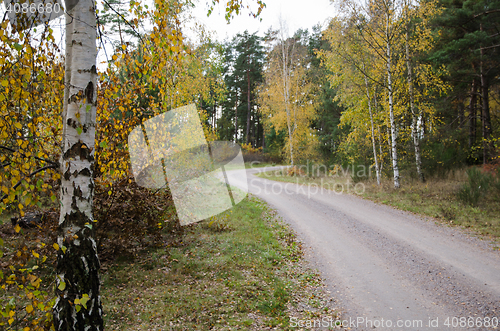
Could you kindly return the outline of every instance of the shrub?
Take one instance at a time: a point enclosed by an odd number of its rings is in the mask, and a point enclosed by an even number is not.
[[[98,221],[95,227],[100,259],[105,260],[114,258],[118,255],[132,255],[139,250],[149,247],[162,245],[164,228],[168,226],[171,232],[181,231],[176,215],[171,193],[167,190],[152,190],[138,186],[131,177],[117,181],[108,187],[96,180],[96,190],[94,200],[94,218]]]
[[[500,199],[500,167],[498,167],[496,172],[495,179],[493,182],[493,188],[498,198],[499,197]]]
[[[486,195],[489,189],[493,179],[490,174],[481,172],[478,168],[471,168],[467,170],[468,179],[468,183],[463,184],[460,188],[457,194],[460,201],[473,206],[477,206],[480,198]]]

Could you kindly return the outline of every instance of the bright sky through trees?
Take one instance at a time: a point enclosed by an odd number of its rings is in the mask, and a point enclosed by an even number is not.
[[[258,30],[260,35],[263,35],[271,25],[275,29],[279,28],[279,19],[280,15],[288,23],[290,33],[300,28],[312,30],[310,29],[319,23],[326,27],[327,20],[335,15],[335,6],[328,0],[269,0],[265,1],[266,5],[261,15],[262,21],[249,17],[246,12],[236,18],[228,25],[224,18],[225,8],[222,4],[215,8],[211,16],[207,17],[207,7],[204,1],[200,0],[193,12],[195,18],[203,23],[210,30],[215,31],[219,40],[222,40],[227,37],[231,38],[237,34],[247,30],[252,33]]]

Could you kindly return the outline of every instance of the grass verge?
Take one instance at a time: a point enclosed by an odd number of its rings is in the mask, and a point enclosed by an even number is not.
[[[319,276],[314,272],[304,267],[301,262],[301,248],[294,235],[261,201],[254,198],[247,198],[230,211],[187,228],[182,239],[173,245],[144,254],[134,261],[116,260],[113,265],[108,266],[103,278],[102,296],[105,309],[105,321],[107,330],[260,330],[273,329],[290,330],[290,320],[293,316],[299,320],[315,318],[338,318],[337,313],[325,294]]]

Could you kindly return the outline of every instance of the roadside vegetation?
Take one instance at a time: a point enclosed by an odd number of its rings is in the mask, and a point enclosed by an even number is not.
[[[104,322],[107,330],[263,330],[276,328],[288,331],[291,316],[300,320],[326,317],[334,320],[340,316],[326,292],[318,274],[303,264],[301,245],[291,230],[261,201],[250,196],[233,209],[222,214],[184,228],[177,228],[167,221],[156,225],[156,231],[131,219],[132,226],[126,231],[106,230],[99,252],[103,259],[101,268],[102,298],[104,305]],[[49,328],[51,321],[40,309],[31,314],[27,314],[28,307],[31,303],[28,297],[15,297],[18,285],[31,286],[35,283],[46,312],[50,312],[53,301],[53,288],[56,284],[54,270],[56,250],[47,244],[53,240],[53,234],[39,228],[16,230],[4,216],[1,233],[6,242],[2,270],[5,275],[9,275],[8,263],[16,265],[20,263],[31,266],[40,263],[41,267],[30,272],[31,276],[24,279],[18,270],[15,278],[5,289],[0,298],[5,302],[11,301],[14,320],[10,324],[13,329],[34,328],[33,321],[39,321],[38,326]],[[111,208],[109,214],[111,224],[116,225],[114,218],[116,210]],[[32,251],[47,261],[42,264],[33,256]],[[133,232],[128,238],[120,238],[124,232]],[[132,192],[143,191],[132,186]],[[42,229],[50,228],[45,221]],[[43,279],[43,283],[37,284],[36,279]]]
[[[500,235],[500,168],[491,171],[491,167],[474,167],[467,169],[450,170],[445,176],[439,176],[430,177],[423,183],[416,178],[409,178],[403,177],[402,182],[404,186],[399,189],[394,188],[392,179],[383,177],[379,186],[375,177],[369,178],[361,178],[353,175],[351,171],[344,173],[340,172],[318,173],[314,168],[305,166],[299,166],[282,170],[264,172],[257,175],[263,178],[306,185],[317,185],[326,189],[330,189],[339,194],[353,194],[401,209],[432,218],[441,223],[453,226],[460,226],[499,243]]]
[[[50,22],[18,20],[0,11],[0,29],[0,215],[3,233],[0,242],[0,327],[6,330],[33,329],[102,329],[104,310],[107,324],[125,328],[127,320],[131,324],[170,319],[176,324],[183,322],[231,329],[233,324],[286,327],[285,303],[294,301],[283,293],[290,285],[280,273],[282,265],[262,256],[288,256],[270,239],[263,223],[253,222],[256,239],[238,232],[250,215],[259,220],[259,207],[252,199],[235,209],[226,226],[226,221],[181,227],[169,189],[150,190],[138,187],[132,171],[129,134],[152,119],[188,105],[199,113],[193,118],[200,135],[187,135],[208,141],[230,141],[241,145],[246,163],[308,165],[310,160],[347,169],[348,165],[374,168],[372,176],[353,172],[327,180],[375,200],[463,226],[495,239],[499,237],[498,164],[500,157],[500,33],[500,0],[438,0],[434,1],[334,0],[336,9],[327,25],[289,32],[286,21],[262,34],[250,31],[238,32],[231,40],[217,41],[206,26],[195,24],[194,30],[186,26],[195,3],[191,1],[159,1],[146,5],[141,1],[105,1],[94,7],[92,0],[81,0],[67,8],[68,14]],[[221,2],[227,20],[238,20],[237,14],[244,12],[257,17],[266,8],[263,0]],[[167,167],[160,151],[178,150],[171,135],[154,152],[141,148],[145,154],[136,157],[153,171]],[[159,287],[162,267],[171,290],[161,294],[158,288],[150,301],[136,300],[134,291],[126,298],[119,293],[129,286],[147,297],[147,286]],[[231,271],[224,276],[211,269],[207,252],[214,252],[215,242],[224,249],[214,261]],[[281,180],[320,181],[292,167]],[[101,308],[99,259],[111,274],[104,274],[105,305]],[[104,53],[108,63],[97,63],[97,43],[114,45]],[[134,272],[146,280],[135,285],[123,285]],[[152,307],[151,302],[176,301],[174,308]],[[190,309],[209,305],[196,321]],[[229,285],[234,283],[256,293],[254,297]],[[209,15],[221,1],[213,0],[206,3]],[[86,13],[80,20],[62,21],[75,13]],[[174,288],[173,284],[189,284],[193,290]],[[224,306],[237,312],[233,320]],[[243,283],[246,273],[255,285]],[[97,8],[95,15],[81,8]],[[99,35],[96,45],[86,42]],[[255,241],[261,236],[267,246]],[[229,283],[219,282],[226,275]]]
[[[165,329],[180,330],[232,330],[236,329],[263,330],[274,327],[284,330],[288,329],[290,317],[299,315],[303,318],[314,316],[337,316],[330,303],[324,301],[318,276],[313,272],[301,266],[301,247],[290,230],[276,220],[272,212],[261,202],[253,198],[248,198],[231,211],[187,228],[182,237],[168,246],[137,257],[135,261],[123,260],[109,266],[103,278],[103,300],[108,309],[104,318],[110,330],[161,330]],[[297,312],[299,304],[311,308]]]

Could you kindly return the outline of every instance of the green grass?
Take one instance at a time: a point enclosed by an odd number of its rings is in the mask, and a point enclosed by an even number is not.
[[[215,217],[186,227],[183,234],[174,235],[165,233],[165,238],[170,238],[169,245],[162,248],[150,248],[135,255],[117,256],[114,261],[103,264],[101,271],[101,297],[103,302],[105,326],[109,330],[258,330],[269,328],[284,330],[292,329],[289,325],[291,317],[301,320],[325,318],[336,319],[340,317],[326,291],[318,274],[303,265],[301,245],[287,226],[261,201],[252,197],[247,197],[233,209]],[[43,279],[42,284],[47,293],[47,300],[52,298],[55,260],[51,243],[47,242],[46,248],[51,254],[45,266],[36,270]],[[9,256],[15,254],[14,246],[17,241],[30,241],[30,234],[37,234],[34,230],[26,231],[26,236],[12,234],[5,242],[4,250]],[[10,287],[0,294],[2,305],[9,301],[9,297],[16,296],[16,288]],[[18,300],[15,309],[22,317],[26,303]],[[10,233],[9,224],[4,224],[1,230]],[[35,317],[43,317],[42,311],[35,311]],[[31,321],[25,320],[16,325],[28,325]],[[29,246],[38,244],[34,240]]]
[[[258,330],[268,327],[276,327],[280,330],[288,330],[290,316],[337,316],[328,302],[319,300],[311,309],[301,312],[295,309],[300,302],[307,302],[311,297],[322,298],[321,282],[314,272],[301,267],[301,247],[287,227],[277,221],[271,211],[257,199],[247,198],[234,208],[224,214],[191,226],[187,230],[183,238],[174,246],[149,252],[134,262],[122,261],[110,266],[103,277],[102,296],[106,314],[105,321],[107,330],[236,330]]]
[[[325,177],[288,176],[286,171],[279,170],[262,173],[257,176],[273,180],[303,184],[310,184],[314,183],[327,189],[334,189],[338,191],[343,188],[345,193],[355,194],[374,201],[392,206],[396,208],[433,218],[438,222],[452,226],[459,226],[469,229],[485,238],[498,242],[500,238],[500,197],[497,191],[492,190],[478,202],[477,206],[472,206],[459,200],[458,195],[459,189],[468,181],[464,170],[451,171],[446,178],[430,178],[424,183],[414,180],[402,180],[400,189],[394,189],[392,179],[383,179],[379,187],[374,180],[367,180],[356,183],[349,176]]]

